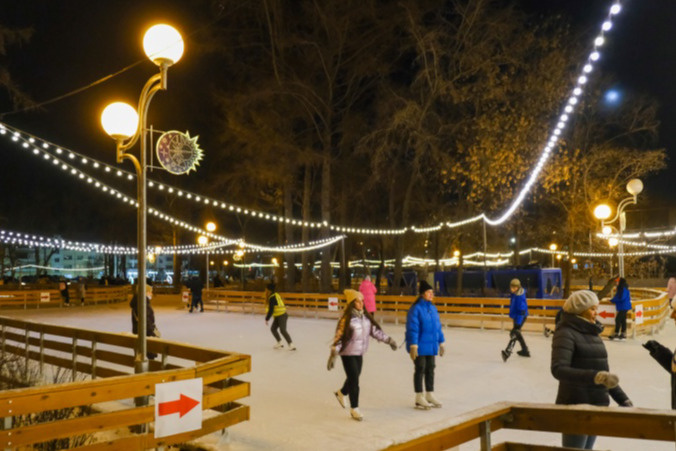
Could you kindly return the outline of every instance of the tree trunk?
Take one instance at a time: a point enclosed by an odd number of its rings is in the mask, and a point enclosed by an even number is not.
[[[331,161],[330,148],[327,142],[323,157],[322,166],[321,210],[322,212],[322,220],[325,224],[329,224],[331,220],[331,205],[330,201],[331,195]],[[321,254],[322,255],[320,281],[321,279],[320,291],[326,293],[331,292],[332,274],[332,269],[330,265],[331,252],[329,247],[324,247]],[[328,225],[325,225],[322,229],[322,238],[329,238],[330,232]]]
[[[312,180],[311,177],[311,165],[306,164],[304,168],[303,196],[302,209],[302,215],[304,223],[310,221],[311,195]],[[313,251],[311,251],[302,253],[301,291],[304,293],[308,293],[310,286],[310,279],[311,273],[310,266],[314,253]],[[309,241],[310,231],[309,227],[303,226],[302,231],[302,242],[305,243]]]
[[[277,286],[279,291],[286,291],[286,276],[287,272],[284,266],[284,254],[280,253],[278,256],[278,266],[274,267],[275,278],[274,283],[275,282]],[[279,222],[277,227],[278,241],[279,245],[284,244],[285,229],[285,225]]]
[[[284,284],[286,291],[295,291],[295,276],[296,272],[295,263],[295,254],[289,252],[285,254],[286,268],[286,280]],[[284,184],[284,211],[286,217],[293,217],[293,179],[290,177],[286,177]],[[294,226],[290,224],[284,223],[285,231],[286,244],[294,243]],[[278,260],[279,264],[282,265],[282,260]]]

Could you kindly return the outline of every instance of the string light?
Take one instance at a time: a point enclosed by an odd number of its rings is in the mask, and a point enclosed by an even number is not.
[[[105,270],[105,266],[86,268],[62,268],[47,266],[45,266],[30,264],[25,265],[17,266],[5,269],[4,272],[8,272],[30,268],[50,270],[57,271],[82,272],[96,271],[100,271]]]
[[[608,16],[602,23],[600,32],[593,41],[593,48],[584,65],[570,96],[565,103],[547,142],[543,147],[537,162],[520,192],[503,214],[495,219],[489,218],[484,214],[465,220],[454,223],[450,222],[442,222],[436,225],[423,227],[415,226],[396,229],[378,229],[347,227],[329,224],[325,221],[321,222],[308,222],[243,208],[232,204],[187,192],[174,187],[150,180],[147,186],[154,187],[161,191],[176,192],[178,197],[184,197],[208,205],[213,205],[230,212],[234,212],[273,222],[282,222],[293,226],[317,228],[328,227],[332,230],[342,233],[384,235],[400,235],[410,230],[415,233],[427,233],[439,230],[443,227],[454,228],[481,220],[492,226],[498,226],[510,218],[523,201],[537,180],[539,175],[549,158],[553,149],[558,143],[575,108],[589,80],[588,75],[594,70],[594,64],[599,60],[601,55],[599,49],[605,44],[605,33],[611,30],[613,25],[612,18],[622,10],[621,3],[617,0],[613,4],[609,10]],[[82,164],[87,164],[87,158],[69,150],[69,159],[75,159],[77,154]],[[135,176],[129,172],[115,169],[117,176],[127,175],[127,179],[132,180]],[[26,149],[37,140],[31,135],[22,145]],[[106,172],[111,172],[114,168],[99,162],[95,162],[94,167],[103,166]],[[21,137],[20,133],[15,129],[11,137],[12,141],[18,141]],[[6,134],[10,127],[0,123],[0,134]],[[43,140],[42,146],[45,151],[50,148],[50,144]],[[54,145],[56,154],[62,154],[62,149]]]

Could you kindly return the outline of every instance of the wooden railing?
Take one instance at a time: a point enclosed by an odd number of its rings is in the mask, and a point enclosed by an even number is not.
[[[159,354],[159,359],[150,361],[150,372],[134,374],[134,348],[136,336],[73,328],[0,317],[0,332],[2,336],[1,355],[3,360],[12,355],[25,358],[26,369],[53,376],[55,368],[66,369],[71,382],[0,391],[0,417],[4,417],[4,427],[0,432],[0,448],[19,448],[60,439],[70,440],[68,447],[80,449],[145,449],[185,442],[249,419],[249,407],[234,401],[250,395],[249,384],[231,378],[251,371],[251,356],[204,348],[153,338],[147,340],[148,351]],[[152,427],[155,417],[155,405],[137,405],[133,400],[155,395],[155,384],[202,377],[203,391],[203,420],[201,429],[156,439]],[[80,413],[58,421],[41,419],[41,412],[71,410]],[[84,435],[89,437],[84,444],[74,441]],[[129,433],[132,429],[146,432]]]
[[[473,327],[484,329],[510,329],[512,324],[509,315],[510,298],[485,298],[435,297],[434,302],[439,312],[442,323],[447,326]],[[653,333],[663,326],[669,317],[670,311],[666,294],[659,290],[635,288],[631,290],[633,306],[643,305],[643,324],[636,324],[634,310],[628,314],[628,331],[633,337],[638,334]],[[299,293],[280,293],[290,314],[306,317],[314,317],[339,318],[345,306],[345,297],[341,294]],[[204,306],[219,310],[263,314],[266,310],[264,292],[231,291],[220,289],[210,289],[203,292]],[[564,303],[563,299],[528,299],[529,317],[523,329],[541,331],[546,327],[553,328],[556,315]],[[407,311],[416,298],[412,296],[377,295],[376,300],[376,318],[380,321],[405,322]],[[337,300],[336,310],[330,310],[329,299]]]
[[[569,406],[548,404],[510,403],[503,402],[473,411],[460,416],[449,426],[441,430],[415,439],[390,446],[386,451],[423,451],[448,449],[478,439],[481,451],[518,451],[569,450],[565,448],[533,444],[508,442],[492,445],[492,433],[501,429],[509,429],[560,433],[593,435],[672,442],[676,443],[676,413],[670,410],[666,411],[634,408],[604,407],[581,405]],[[646,443],[641,449],[650,449],[650,444]]]
[[[62,307],[64,306],[60,291],[52,288],[53,289],[30,289],[9,291],[5,290],[0,291],[0,308],[33,308]],[[99,286],[87,288],[85,296],[85,305],[112,303],[128,301],[132,294],[132,289],[130,285],[124,285],[120,286],[108,286],[110,287]],[[81,301],[74,286],[69,288],[70,305],[80,305]]]

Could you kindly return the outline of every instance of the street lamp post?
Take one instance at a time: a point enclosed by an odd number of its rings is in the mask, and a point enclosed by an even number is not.
[[[624,253],[622,236],[626,226],[626,216],[624,210],[628,205],[635,205],[637,202],[637,196],[643,191],[643,182],[639,179],[631,179],[626,186],[626,190],[631,196],[624,199],[618,204],[616,214],[610,219],[612,212],[612,208],[608,205],[603,203],[596,206],[594,210],[594,216],[601,221],[602,228],[604,228],[604,235],[608,227],[614,228],[611,224],[619,220],[619,226],[616,230],[618,231],[618,238],[617,242],[618,248],[618,269],[620,277],[625,277],[624,264]]]
[[[551,243],[549,247],[550,250],[552,251],[551,256],[551,266],[552,268],[555,267],[554,258],[555,260],[555,251],[556,251],[558,247],[557,244],[553,243]]]
[[[178,31],[168,25],[160,24],[152,27],[144,34],[143,44],[145,53],[159,68],[160,72],[150,77],[143,88],[139,99],[138,112],[131,106],[122,102],[111,103],[104,110],[101,117],[102,127],[116,142],[117,163],[121,163],[126,159],[132,160],[137,176],[137,221],[138,273],[137,296],[138,335],[135,353],[135,371],[139,373],[148,371],[146,332],[146,304],[145,300],[146,286],[146,227],[147,216],[146,193],[146,148],[147,114],[150,102],[157,91],[167,89],[167,78],[168,68],[179,60],[183,53],[183,41]],[[140,140],[140,149],[139,158],[127,152]]]
[[[206,279],[206,289],[208,292],[209,288],[209,256],[208,247],[206,250],[206,265],[205,269]],[[205,227],[208,232],[213,233],[216,229],[216,224],[213,222],[208,222]]]

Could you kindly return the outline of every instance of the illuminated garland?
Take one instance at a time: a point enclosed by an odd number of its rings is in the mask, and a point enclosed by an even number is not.
[[[50,270],[57,271],[85,272],[92,271],[100,271],[105,269],[104,266],[88,268],[60,268],[48,266],[44,266],[31,264],[25,265],[17,266],[5,269],[4,272],[16,271],[25,268],[30,268]]]
[[[548,161],[552,151],[558,143],[589,80],[589,74],[593,71],[595,63],[599,60],[601,55],[599,50],[605,42],[605,33],[612,29],[613,23],[611,19],[621,11],[620,1],[616,0],[611,7],[607,16],[601,26],[600,32],[593,41],[593,48],[581,70],[570,96],[566,102],[556,124],[540,154],[538,161],[527,180],[524,186],[510,206],[502,215],[495,219],[490,219],[483,213],[472,218],[456,222],[442,222],[436,225],[422,227],[414,226],[395,229],[381,229],[359,228],[328,224],[326,221],[318,222],[305,221],[244,208],[230,203],[199,195],[168,185],[149,180],[148,187],[152,188],[156,186],[158,190],[174,193],[179,197],[184,197],[204,205],[211,205],[235,213],[239,213],[274,222],[280,222],[294,226],[317,228],[328,226],[330,230],[345,233],[369,234],[374,235],[400,235],[409,230],[415,233],[427,233],[440,230],[442,227],[455,228],[481,220],[492,226],[500,225],[510,217],[521,204],[535,183],[542,169]],[[113,171],[120,176],[126,174],[127,179],[132,180],[136,176],[129,172],[117,169],[69,150],[69,159],[79,159],[82,164],[87,164],[90,160],[94,162],[93,166],[97,168],[102,166],[107,173]],[[20,134],[15,128],[12,140],[17,141],[21,138]],[[50,143],[42,139],[42,148],[46,150],[50,148]],[[61,148],[52,144],[58,154],[64,152]],[[35,138],[31,136],[27,141],[31,144],[35,144]],[[0,124],[0,133],[5,134],[5,126]],[[260,250],[270,249],[260,245]],[[24,143],[24,147],[28,147],[28,143]],[[47,152],[44,157],[49,159]]]

